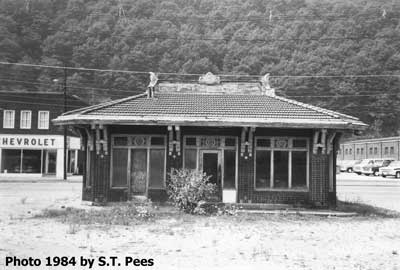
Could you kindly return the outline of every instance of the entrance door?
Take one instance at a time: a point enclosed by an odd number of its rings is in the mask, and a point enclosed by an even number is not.
[[[220,201],[222,197],[221,190],[221,152],[217,150],[201,150],[200,153],[200,160],[201,166],[200,166],[203,172],[210,176],[209,182],[217,185],[217,190],[214,199]]]
[[[131,152],[130,182],[131,190],[132,195],[146,195],[147,185],[147,149],[132,149]]]

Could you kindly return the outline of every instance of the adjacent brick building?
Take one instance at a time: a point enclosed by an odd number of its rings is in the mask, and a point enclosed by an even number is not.
[[[51,123],[51,119],[55,118],[64,112],[64,101],[62,93],[25,92],[1,91],[0,94],[0,176],[13,177],[30,176],[43,176],[50,175],[62,179],[64,168],[64,150],[63,152],[64,143],[63,128],[55,126]],[[80,140],[77,134],[68,132],[67,141],[68,145],[67,158],[67,169],[69,173],[79,172],[78,155],[80,147]],[[75,96],[67,96],[67,110],[76,109],[89,105]]]
[[[212,176],[210,181],[218,185],[221,202],[261,203],[309,203],[325,207],[336,199],[335,160],[341,133],[366,128],[365,124],[353,117],[277,96],[265,76],[258,81],[237,82],[220,80],[218,76],[208,73],[195,82],[158,82],[154,75],[146,93],[66,113],[54,120],[56,124],[72,126],[82,134],[87,160],[84,180],[83,199],[93,201],[116,201],[127,200],[135,195],[146,196],[154,200],[166,199],[167,174],[171,168],[185,168],[201,170]]]

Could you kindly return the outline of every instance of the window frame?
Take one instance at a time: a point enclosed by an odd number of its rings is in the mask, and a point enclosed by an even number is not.
[[[49,126],[50,118],[50,111],[46,111],[40,110],[38,112],[38,129],[47,130],[48,130],[50,125]],[[41,113],[43,113],[47,114],[47,116],[45,124],[46,124],[45,127],[41,127],[41,116],[40,118]]]
[[[21,110],[20,115],[20,129],[31,129],[32,127],[32,111],[30,110]],[[28,113],[29,117],[25,120],[27,120],[27,124],[29,124],[25,127],[26,126],[23,126],[24,119],[23,118],[24,113]]]
[[[158,134],[112,134],[111,137],[111,151],[110,162],[111,166],[110,171],[110,189],[122,190],[127,189],[130,194],[130,190],[131,182],[130,178],[131,164],[131,149],[146,149],[146,155],[147,153],[146,162],[146,169],[147,173],[146,180],[146,195],[147,197],[149,188],[150,166],[150,149],[160,149],[164,150],[164,170],[163,189],[159,190],[165,190],[166,188],[167,159],[168,158],[167,147],[167,136]],[[123,187],[121,186],[113,186],[113,150],[116,149],[125,149],[128,151],[127,170],[127,177],[126,181],[127,185]],[[132,145],[131,142],[133,137],[146,137],[147,141],[145,145]],[[114,137],[127,137],[127,145],[114,145]],[[164,145],[151,145],[151,137],[160,137],[164,138]]]
[[[253,168],[254,172],[253,183],[255,191],[281,191],[298,192],[302,192],[309,191],[310,164],[310,139],[307,137],[296,137],[274,136],[256,136],[254,139],[254,157]],[[274,151],[288,151],[288,188],[274,188]],[[270,188],[257,188],[256,183],[256,168],[257,150],[266,151],[270,151]],[[306,152],[306,187],[300,188],[292,188],[292,152]],[[275,139],[288,139],[288,147],[286,148],[275,147]],[[257,146],[257,139],[270,139],[271,141],[270,147]],[[306,147],[293,147],[293,140],[297,139],[306,140]]]
[[[6,109],[8,110],[3,110],[3,128],[6,129],[14,129],[15,127],[15,110],[10,110]],[[10,121],[5,121],[7,120],[6,118],[7,112],[11,112],[12,114],[11,119]],[[11,125],[10,126],[6,126],[6,122],[7,123],[10,122]]]

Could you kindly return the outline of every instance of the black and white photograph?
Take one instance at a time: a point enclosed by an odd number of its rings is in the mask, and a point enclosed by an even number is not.
[[[211,270],[215,269],[326,270],[400,270],[400,0],[0,0],[0,270],[120,270],[143,269]]]

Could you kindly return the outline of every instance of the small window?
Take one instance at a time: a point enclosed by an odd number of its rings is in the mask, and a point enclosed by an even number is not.
[[[260,147],[271,147],[271,143],[270,139],[257,139],[257,146]]]
[[[378,152],[378,148],[376,147],[374,147],[374,154],[377,154]]]
[[[190,137],[186,138],[186,145],[189,146],[196,146],[196,137]]]
[[[165,141],[164,137],[152,137],[151,140],[151,145],[161,145],[161,146],[165,145]]]
[[[373,147],[369,148],[369,154],[372,154],[373,152],[373,148],[371,148]]]
[[[3,128],[14,128],[15,116],[15,111],[13,110],[4,110],[3,119]]]
[[[352,149],[349,149],[349,153],[351,156],[352,152]]]
[[[358,148],[356,150],[358,156],[360,152],[360,149]]]
[[[39,111],[38,114],[38,129],[49,129],[49,111]]]
[[[225,141],[225,146],[235,146],[236,140],[233,138],[226,138]]]
[[[386,147],[384,149],[384,154],[389,154],[389,149],[390,148]]]
[[[390,147],[390,154],[394,154],[394,147],[392,147],[394,146]]]
[[[348,155],[348,149],[345,149],[345,155]]]
[[[20,128],[23,129],[30,129],[31,127],[31,111],[27,111],[23,110],[22,112],[21,110]]]
[[[365,154],[364,153],[364,149],[362,147],[361,149],[361,155]]]
[[[306,148],[307,146],[307,140],[301,139],[293,139],[293,147],[296,148]]]
[[[126,137],[114,137],[114,145],[117,146],[127,146],[128,144],[128,138]]]

